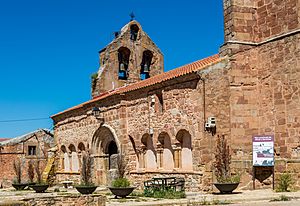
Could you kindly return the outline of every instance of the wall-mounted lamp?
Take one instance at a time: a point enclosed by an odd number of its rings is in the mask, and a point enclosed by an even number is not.
[[[92,115],[98,120],[100,120],[104,122],[104,119],[103,114],[99,108],[97,107],[93,107],[92,110]]]

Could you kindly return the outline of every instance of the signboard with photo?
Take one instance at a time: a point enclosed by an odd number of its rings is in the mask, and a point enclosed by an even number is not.
[[[270,135],[266,135],[264,136],[254,136],[253,139],[253,166],[274,166],[274,136]]]

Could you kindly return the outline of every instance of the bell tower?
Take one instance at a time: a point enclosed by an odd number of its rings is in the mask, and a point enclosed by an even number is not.
[[[115,39],[103,49],[99,51],[100,65],[97,75],[93,76],[92,81],[92,97],[94,98],[104,93],[126,85],[141,81],[161,73],[163,73],[164,68],[163,59],[163,55],[159,49],[150,38],[142,29],[141,25],[136,20],[132,20],[122,28],[121,31],[115,32]]]

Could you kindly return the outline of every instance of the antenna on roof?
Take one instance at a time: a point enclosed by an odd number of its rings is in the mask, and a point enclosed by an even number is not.
[[[130,21],[133,21],[135,17],[134,13],[132,11],[129,16],[131,17]]]

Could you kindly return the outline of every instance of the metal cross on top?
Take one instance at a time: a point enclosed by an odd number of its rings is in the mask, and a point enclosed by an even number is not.
[[[133,21],[135,17],[134,13],[132,11],[129,16],[131,17],[130,21]]]

